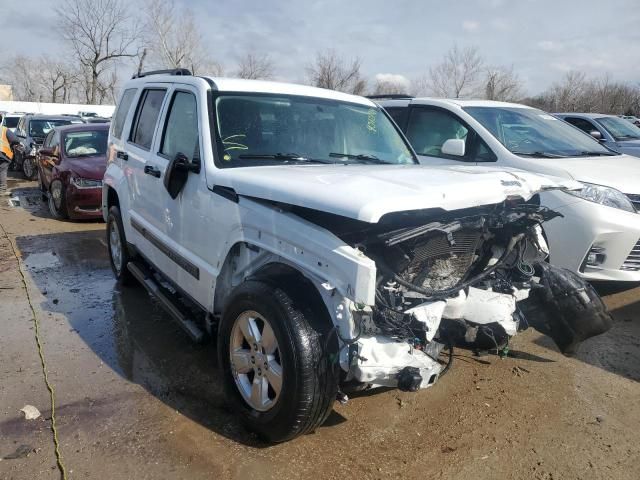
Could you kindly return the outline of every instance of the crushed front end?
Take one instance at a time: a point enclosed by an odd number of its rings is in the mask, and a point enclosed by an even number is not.
[[[536,203],[514,199],[495,205],[476,207],[453,212],[415,211],[391,214],[382,218],[375,228],[343,233],[343,238],[376,262],[377,273],[374,305],[354,305],[353,312],[355,337],[348,339],[342,338],[341,362],[346,371],[345,384],[398,387],[403,390],[413,391],[433,385],[445,368],[439,360],[444,347],[451,353],[454,345],[506,354],[510,338],[530,325],[553,338],[564,353],[572,353],[582,340],[610,329],[611,319],[600,299],[590,286],[570,272],[550,266],[545,262],[548,252],[541,225],[558,214]]]

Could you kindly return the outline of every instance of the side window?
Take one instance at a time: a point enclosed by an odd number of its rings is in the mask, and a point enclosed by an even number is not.
[[[59,147],[60,141],[60,134],[58,131],[52,130],[54,131],[50,132],[51,137],[50,142],[50,148],[55,148]]]
[[[591,122],[582,118],[572,117],[568,117],[564,119],[569,123],[575,126],[586,133],[590,134],[591,131],[598,130]]]
[[[127,89],[123,94],[119,104],[118,105],[117,110],[113,118],[112,135],[116,138],[121,139],[122,132],[127,115],[136,92],[136,89],[132,88],[133,89]]]
[[[142,94],[136,110],[136,115],[132,127],[129,138],[131,142],[145,149],[150,149],[152,142],[155,129],[166,91],[163,89],[146,89]]]
[[[199,158],[199,136],[196,97],[191,93],[180,91],[176,91],[172,99],[164,128],[164,132],[160,149],[160,153],[172,159],[177,153],[181,153],[187,156],[191,161],[195,158]]]
[[[497,161],[497,157],[484,141],[476,134],[477,142],[477,147],[474,160],[478,162],[493,162]]]
[[[385,109],[393,119],[400,128],[404,130],[409,109],[406,107],[389,107]]]
[[[444,143],[450,139],[462,139],[466,141],[466,151],[469,152],[469,137],[470,139],[469,130],[455,116],[445,111],[435,109],[419,108],[412,108],[406,133],[409,140],[418,155],[424,155],[447,158],[450,158],[442,153],[441,149]]]

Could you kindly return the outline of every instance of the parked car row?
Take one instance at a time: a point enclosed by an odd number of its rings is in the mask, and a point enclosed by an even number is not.
[[[2,117],[1,125],[13,130],[20,139],[20,145],[14,150],[14,160],[10,166],[11,170],[21,171],[26,179],[33,180],[37,177],[36,154],[43,142],[46,135],[55,127],[73,124],[96,123],[108,123],[110,119],[99,117],[95,114],[91,115],[84,112],[85,116],[73,115],[12,114],[6,112]]]

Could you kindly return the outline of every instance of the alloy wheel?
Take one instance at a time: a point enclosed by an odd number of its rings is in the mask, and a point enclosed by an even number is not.
[[[253,409],[263,412],[272,408],[276,403],[281,392],[283,384],[283,371],[279,346],[273,329],[269,322],[261,315],[254,311],[247,311],[240,314],[236,319],[232,328],[229,354],[232,373],[237,387],[243,398]]]
[[[109,249],[113,265],[118,275],[121,273],[122,263],[122,245],[121,243],[117,225],[115,221],[111,221],[109,228]]]

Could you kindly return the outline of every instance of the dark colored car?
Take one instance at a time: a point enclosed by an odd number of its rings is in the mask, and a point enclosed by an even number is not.
[[[554,115],[577,127],[598,140],[604,145],[613,151],[630,155],[640,157],[640,129],[629,121],[613,115],[598,114],[592,113],[559,113]]]
[[[106,167],[109,124],[75,124],[55,128],[49,132],[37,154],[37,165],[43,200],[48,202],[50,211],[55,218],[86,219],[94,219],[101,218],[102,188],[102,180]]]
[[[15,149],[14,156],[13,169],[22,171],[25,178],[32,180],[36,178],[38,170],[36,166],[36,153],[38,149],[43,143],[45,138],[50,131],[56,127],[81,122],[80,117],[73,117],[32,114],[28,114],[23,116],[19,121],[15,131],[20,140],[20,145]]]

